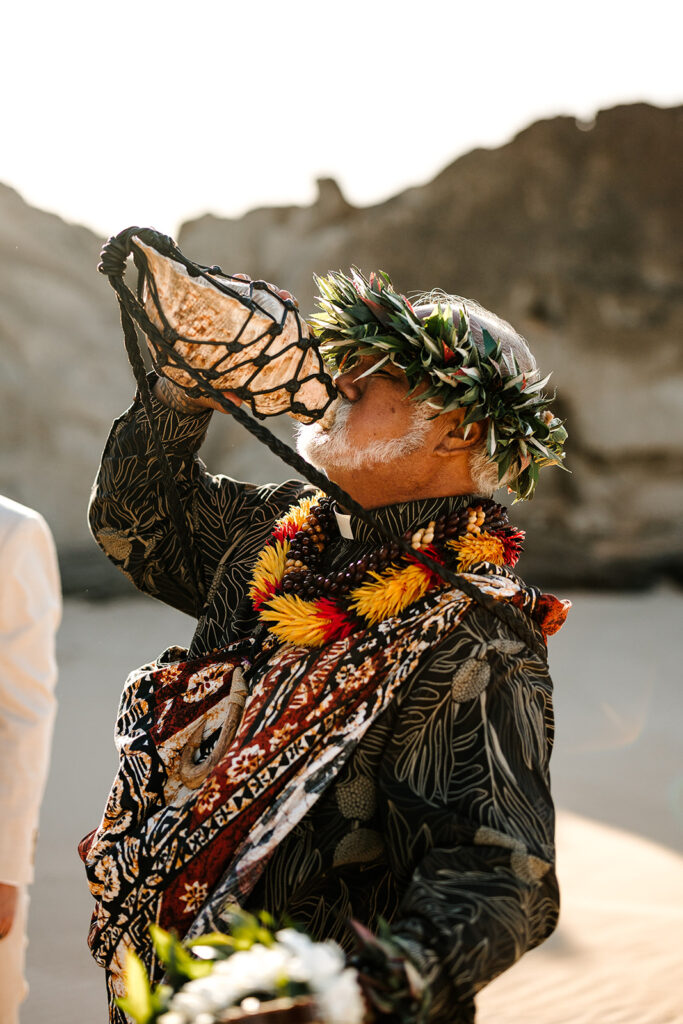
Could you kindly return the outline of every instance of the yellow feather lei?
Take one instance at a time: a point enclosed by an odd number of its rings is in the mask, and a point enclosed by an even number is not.
[[[304,646],[321,646],[328,639],[333,623],[333,618],[321,611],[315,602],[303,599],[295,595],[281,594],[269,600],[265,609],[260,614],[261,620],[271,623],[269,629],[281,641]]]
[[[264,595],[268,595],[283,577],[286,558],[290,545],[289,540],[283,541],[276,540],[273,544],[269,544],[260,552],[255,564],[251,583],[248,593],[253,602],[263,603]]]
[[[342,606],[328,599],[307,600],[295,595],[278,592],[283,576],[292,534],[301,527],[312,509],[322,496],[322,491],[303,499],[276,522],[272,541],[261,551],[256,560],[248,593],[262,621],[269,623],[269,629],[280,641],[305,646],[320,646],[330,639],[349,634],[354,623]],[[420,565],[413,563],[406,566],[391,567],[382,574],[370,573],[371,579],[355,588],[349,593],[348,608],[371,626],[394,616],[425,595],[434,583],[434,574]]]
[[[404,567],[391,567],[382,574],[370,573],[375,582],[366,582],[350,592],[351,599],[350,606],[372,624],[382,621],[395,615],[425,595],[431,584],[432,574],[421,565],[414,563]]]
[[[457,569],[459,573],[467,570],[477,563],[485,561],[498,565],[504,564],[505,558],[505,550],[503,541],[487,532],[469,533],[462,538],[447,541],[446,547],[456,552],[458,556]]]

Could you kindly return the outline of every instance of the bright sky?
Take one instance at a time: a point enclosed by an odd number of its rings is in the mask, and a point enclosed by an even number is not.
[[[181,221],[207,211],[236,216],[255,206],[311,202],[316,176],[333,175],[354,204],[369,204],[430,178],[456,157],[478,145],[498,146],[534,120],[562,113],[590,119],[598,109],[641,99],[664,106],[683,102],[680,49],[683,25],[681,0],[574,0],[566,5],[527,0],[501,2],[342,0],[337,2],[218,0],[120,0],[116,3],[81,0],[22,3],[16,0],[2,18],[0,181],[18,189],[27,201],[108,235],[134,222],[174,233]]]

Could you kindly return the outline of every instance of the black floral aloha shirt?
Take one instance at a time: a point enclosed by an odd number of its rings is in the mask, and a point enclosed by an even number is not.
[[[474,605],[444,644],[440,642],[359,744],[331,786],[278,847],[251,896],[249,907],[292,918],[318,939],[332,938],[351,951],[350,917],[375,930],[381,918],[428,983],[428,1008],[414,1018],[435,1024],[463,1024],[474,1021],[474,996],[481,988],[550,935],[557,922],[559,899],[554,864],[554,812],[547,769],[553,741],[552,687],[541,631],[533,649],[483,607]],[[156,422],[171,462],[202,567],[200,594],[190,580],[168,514],[146,417],[138,400],[111,428],[91,500],[89,526],[105,554],[139,589],[200,620],[189,653],[198,655],[253,633],[257,622],[246,594],[253,564],[278,518],[310,487],[297,480],[261,487],[210,474],[197,455],[211,415],[180,415],[154,399]],[[385,526],[400,534],[472,500],[471,496],[402,503],[375,511]],[[338,538],[328,548],[328,570],[356,560],[379,543],[371,527],[352,519],[353,540]]]

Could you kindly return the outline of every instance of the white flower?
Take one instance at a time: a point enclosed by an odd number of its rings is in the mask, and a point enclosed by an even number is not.
[[[365,1005],[357,979],[357,972],[351,968],[345,968],[345,957],[340,947],[332,941],[315,943],[307,936],[292,929],[284,929],[276,934],[278,942],[295,954],[299,969],[297,973],[292,972],[290,976],[294,980],[308,983],[316,997],[316,1001],[326,1024],[362,1024],[365,1014]]]
[[[361,1024],[365,1018],[365,1004],[358,981],[356,969],[346,968],[326,985],[316,990],[315,995],[317,1004],[326,1024]]]
[[[355,970],[346,967],[343,951],[333,942],[315,943],[307,936],[292,929],[284,929],[276,934],[277,944],[271,948],[256,943],[248,950],[239,951],[226,959],[218,961],[210,975],[189,982],[171,999],[170,1012],[159,1019],[159,1024],[212,1024],[214,1014],[238,1004],[252,992],[263,992],[276,996],[282,983],[289,980],[308,984],[315,997],[325,1024],[362,1024],[365,1008]]]
[[[223,977],[214,973],[206,977],[188,982],[183,986],[180,994],[186,994],[195,999],[201,1000],[203,1008],[207,1012],[221,1010],[232,1005],[239,999],[240,991],[239,986],[235,985],[233,979]],[[176,995],[171,1003],[171,1007],[176,1008]]]
[[[184,1015],[188,1020],[193,1021],[196,1016],[200,1013],[209,1011],[210,1007],[205,999],[199,994],[188,991],[189,983],[182,988],[179,992],[175,994],[170,1003],[170,1008]]]
[[[307,962],[310,971],[311,983],[314,990],[320,985],[326,984],[328,980],[338,976],[343,970],[345,966],[345,958],[340,948],[333,944],[328,942],[316,944],[313,948]]]
[[[310,937],[303,933],[292,928],[285,928],[277,932],[275,936],[278,943],[293,954],[304,958],[313,946],[314,944]]]
[[[344,969],[345,961],[344,955],[339,946],[332,942],[315,943],[307,936],[293,929],[283,929],[276,934],[277,941],[293,955],[296,961],[295,968],[296,974],[292,975],[293,980],[310,983],[311,987],[315,990],[317,980],[337,975]]]
[[[213,980],[211,975],[188,982],[184,985],[182,991],[185,994],[202,1001],[204,1010],[208,1012],[221,1009],[226,1005],[224,1000],[232,998],[233,992],[232,987],[221,983],[222,979]]]
[[[186,1024],[187,1020],[184,1014],[171,1010],[157,1018],[157,1024]]]
[[[220,953],[212,946],[199,944],[197,945],[192,945],[192,952],[197,958],[210,961],[219,959]]]
[[[231,987],[236,994],[237,1001],[245,995],[257,990],[271,993],[275,996],[279,984],[291,976],[291,970],[293,959],[287,950],[277,946],[270,948],[256,943],[251,949],[237,952],[227,959],[217,963],[212,974],[205,980],[220,978]]]

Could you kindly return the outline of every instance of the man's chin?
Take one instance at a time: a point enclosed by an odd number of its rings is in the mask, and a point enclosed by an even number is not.
[[[296,446],[297,452],[317,469],[326,473],[330,478],[334,479],[335,472],[346,470],[362,468],[361,461],[357,456],[342,433],[326,430],[318,423],[299,426],[297,431]]]
[[[317,423],[311,424],[297,424],[296,449],[299,454],[316,468],[327,472],[327,461],[325,457],[325,450],[330,440],[328,432]]]

